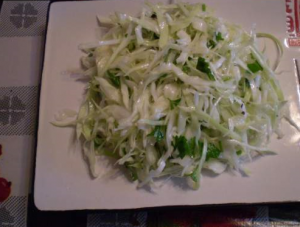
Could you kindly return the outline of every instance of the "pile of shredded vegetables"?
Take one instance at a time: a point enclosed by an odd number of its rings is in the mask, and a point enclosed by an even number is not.
[[[281,110],[285,103],[283,94],[274,73],[282,53],[280,42],[272,35],[260,33],[256,34],[254,29],[249,33],[236,25],[214,16],[213,11],[204,4],[189,4],[183,3],[167,5],[160,4],[155,5],[148,2],[138,18],[121,13],[116,13],[106,18],[98,17],[101,26],[106,28],[107,32],[99,42],[80,45],[86,56],[82,57],[82,63],[85,69],[84,75],[89,77],[86,98],[78,112],[76,120],[72,122],[76,126],[77,138],[83,141],[83,150],[89,164],[91,173],[95,177],[99,176],[95,168],[97,156],[102,155],[114,157],[119,165],[125,166],[133,181],[138,180],[139,186],[152,185],[155,179],[164,176],[181,177],[186,178],[189,185],[195,189],[199,187],[202,169],[208,169],[219,175],[230,167],[244,174],[248,172],[241,163],[249,161],[256,155],[271,152],[266,147],[272,134],[276,133],[281,136],[278,127],[282,117]],[[267,59],[258,49],[257,37],[268,38],[275,42],[278,52],[278,58],[273,67],[269,66]],[[69,123],[55,122],[56,126],[65,126]]]

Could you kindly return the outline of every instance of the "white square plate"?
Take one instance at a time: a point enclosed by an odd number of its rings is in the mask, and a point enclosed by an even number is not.
[[[64,72],[79,67],[79,60],[82,54],[78,49],[78,44],[96,41],[96,15],[108,15],[115,11],[127,12],[136,16],[144,2],[132,0],[113,1],[69,2],[54,3],[51,6],[47,37],[40,103],[40,108],[34,196],[36,206],[42,210],[108,209],[120,209],[165,206],[240,203],[299,201],[300,197],[300,154],[298,145],[299,133],[285,122],[281,125],[286,136],[280,140],[273,139],[270,148],[278,152],[278,155],[265,157],[247,165],[251,172],[251,177],[245,177],[224,173],[217,177],[204,177],[200,189],[196,191],[188,189],[180,184],[170,181],[152,193],[142,189],[137,189],[135,184],[130,182],[123,176],[110,177],[104,176],[94,180],[90,178],[86,163],[83,159],[80,147],[72,145],[73,130],[69,128],[56,128],[49,123],[54,119],[54,114],[65,108],[78,110],[82,99],[84,84],[77,81]],[[216,14],[230,21],[241,25],[249,30],[253,23],[257,23],[257,30],[273,34],[279,38],[283,44],[286,36],[285,0],[202,0],[216,10]],[[285,71],[279,77],[286,99],[290,101],[290,108],[293,114],[293,119],[299,123],[297,86],[292,59],[298,56],[299,50],[285,47],[285,52],[278,71]]]

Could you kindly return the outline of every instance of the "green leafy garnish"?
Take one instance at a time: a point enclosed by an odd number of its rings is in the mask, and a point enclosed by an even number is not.
[[[215,80],[215,78],[209,66],[209,63],[206,62],[204,58],[200,57],[199,56],[196,68],[200,71],[207,74],[208,78],[213,81]]]
[[[172,110],[177,106],[178,106],[181,101],[181,98],[174,100],[169,100],[170,102],[171,110]]]
[[[224,82],[231,80],[233,77],[231,76],[223,76],[222,79]]]
[[[242,150],[238,150],[237,152],[236,150],[236,153],[239,157],[242,153]]]
[[[210,49],[212,49],[216,47],[217,43],[212,39],[207,42],[207,47]],[[217,33],[215,33],[215,40],[218,41],[216,42],[221,41],[225,39],[223,38],[221,33],[219,32]]]
[[[187,29],[186,28],[188,34],[190,35],[191,39],[195,39],[194,38],[198,31],[192,26],[192,24],[188,26]]]
[[[169,75],[165,73],[166,74],[161,74],[157,80],[156,79],[156,84],[161,84],[159,83],[163,82],[161,81]]]
[[[245,85],[247,88],[251,88],[250,83],[250,82],[246,77],[245,80]]]
[[[259,71],[263,70],[263,68],[259,63],[257,60],[253,63],[251,63],[247,64],[248,69],[253,73],[255,73]]]
[[[194,137],[190,139],[189,142],[190,149],[192,154],[189,156],[194,156],[195,152],[196,144],[196,138]]]
[[[216,41],[221,41],[225,39],[222,37],[222,33],[218,32],[217,34],[216,32]]]
[[[211,158],[218,158],[220,154],[221,153],[223,148],[222,149],[222,145],[223,144],[219,143],[220,148],[218,148],[215,144],[211,143],[208,143],[207,147],[206,160],[207,161]],[[199,141],[198,143],[200,156],[202,156],[203,144],[204,146],[203,142]]]
[[[160,80],[166,78],[168,74],[164,73],[166,74],[162,74],[159,78]]]
[[[202,4],[202,11],[205,12],[207,7],[206,8],[206,4]]]
[[[191,156],[193,156],[195,148],[195,138],[188,140],[183,136],[182,135],[180,136],[175,136],[173,142],[173,147],[179,151],[179,156],[180,158],[184,158],[186,155]]]
[[[192,174],[190,176],[193,181],[197,183],[198,181],[198,174],[199,164],[194,170]]]
[[[148,29],[143,28],[142,30],[142,34],[144,38],[151,40],[154,40],[159,39],[159,36],[155,33],[152,31],[146,30]]]
[[[191,70],[187,64],[184,64],[182,68],[182,71],[187,74],[191,72]]]
[[[222,141],[219,141],[218,143],[220,151],[223,152],[223,146]]]
[[[94,140],[95,149],[96,148],[97,148],[101,145],[102,145],[105,140],[98,135],[97,135]]]
[[[216,46],[216,42],[212,40],[209,40],[207,44],[207,47],[211,49],[212,49]]]
[[[206,160],[207,162],[210,158],[214,158],[214,159],[218,158],[221,152],[221,150],[212,143],[208,143],[207,148]]]
[[[152,136],[156,138],[157,142],[159,142],[164,139],[165,135],[165,126],[155,126],[154,130],[147,136]]]
[[[110,80],[114,87],[115,86],[116,88],[120,88],[121,84],[120,77],[118,77],[113,73],[109,70],[108,69],[107,74]]]

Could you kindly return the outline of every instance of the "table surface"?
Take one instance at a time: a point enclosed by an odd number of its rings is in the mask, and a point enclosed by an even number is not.
[[[78,226],[83,227],[106,226],[189,226],[218,227],[227,226],[300,226],[300,203],[211,206],[162,208],[118,211],[81,211],[47,212],[39,211],[34,205],[32,193],[36,139],[37,116],[40,84],[43,59],[48,11],[51,1],[4,1],[1,6],[0,23],[0,126],[0,226],[44,226]],[[286,0],[286,2],[293,1],[296,5],[298,0]]]

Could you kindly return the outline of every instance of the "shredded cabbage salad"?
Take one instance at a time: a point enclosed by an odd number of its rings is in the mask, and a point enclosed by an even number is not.
[[[282,54],[281,43],[272,34],[256,33],[254,28],[248,33],[239,26],[225,21],[215,16],[212,9],[203,4],[192,4],[182,3],[166,5],[147,2],[138,18],[122,13],[115,13],[108,17],[98,17],[101,28],[108,30],[98,42],[83,44],[78,47],[87,54],[82,58],[82,64],[85,70],[83,74],[89,78],[86,97],[82,104],[75,120],[70,122],[60,121],[53,123],[58,126],[75,125],[78,139],[83,141],[83,151],[90,167],[91,176],[96,177],[100,174],[96,170],[96,157],[100,155],[114,157],[119,165],[125,166],[133,181],[138,181],[138,186],[153,185],[156,178],[167,176],[186,178],[188,185],[195,189],[199,188],[202,169],[207,169],[219,174],[230,168],[247,175],[249,171],[241,164],[252,160],[253,156],[271,153],[267,147],[272,134],[276,133],[280,138],[279,124],[283,115],[281,110],[286,102],[274,72]],[[270,66],[266,57],[258,48],[257,37],[271,38],[277,48],[278,57],[273,66]],[[64,113],[69,116],[75,113]]]

